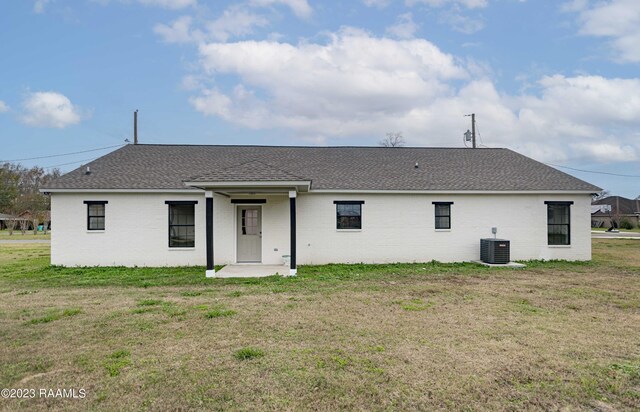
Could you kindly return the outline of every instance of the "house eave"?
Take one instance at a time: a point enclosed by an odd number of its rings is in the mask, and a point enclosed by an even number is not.
[[[594,192],[590,190],[445,190],[441,189],[435,190],[371,190],[319,189],[312,189],[310,193],[337,193],[344,194],[348,193],[367,194],[428,194],[450,194],[463,195],[465,194],[478,195],[482,194],[487,195],[496,195],[500,194],[507,195],[521,195],[525,194],[546,195],[590,195]]]
[[[197,188],[173,189],[147,189],[135,188],[113,189],[89,188],[84,188],[80,189],[76,188],[43,188],[39,190],[42,193],[199,193],[204,191]]]

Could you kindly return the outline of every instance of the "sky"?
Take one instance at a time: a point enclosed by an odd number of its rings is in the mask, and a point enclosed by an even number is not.
[[[469,113],[476,113],[479,146],[509,148],[620,195],[635,199],[640,193],[640,0],[365,0],[349,1],[277,0],[216,1],[195,0],[3,0],[0,11],[0,159],[68,171],[133,140],[133,110],[139,110],[138,132],[140,143],[177,144],[335,145],[377,146],[387,133],[402,133],[408,146],[465,147],[463,133],[471,127]]]

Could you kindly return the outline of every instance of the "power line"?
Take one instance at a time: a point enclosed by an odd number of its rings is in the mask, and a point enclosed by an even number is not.
[[[33,160],[49,158],[66,156],[78,154],[91,152],[109,149],[111,148],[124,146],[124,144],[115,145],[99,148],[82,151],[60,154],[27,158],[7,160],[0,160],[1,163],[8,162],[12,162],[29,160]]]
[[[89,158],[91,159],[86,159],[77,161],[60,164],[42,167],[44,169],[50,169],[62,166],[79,163],[88,162],[95,160],[97,158]]]
[[[640,178],[640,175],[630,175],[622,174],[607,172],[594,171],[581,169],[573,168],[571,167],[558,165],[549,163],[544,163],[550,166],[564,168],[576,171],[588,173],[599,174],[609,175],[614,176],[623,177]]]

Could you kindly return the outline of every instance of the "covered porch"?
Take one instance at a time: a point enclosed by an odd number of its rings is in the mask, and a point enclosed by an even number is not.
[[[296,250],[296,202],[298,193],[308,191],[311,183],[259,162],[251,162],[230,169],[222,170],[211,175],[194,178],[184,182],[188,186],[205,190],[206,277],[262,277],[275,275],[292,276],[297,275]],[[214,255],[216,248],[214,240],[223,243],[227,253],[223,262]],[[226,264],[220,271],[216,273],[214,264]],[[225,224],[225,230],[220,230],[215,226]],[[223,209],[216,212],[214,204]]]

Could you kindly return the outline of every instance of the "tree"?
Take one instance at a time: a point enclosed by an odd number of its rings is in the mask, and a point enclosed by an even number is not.
[[[5,163],[0,166],[0,212],[8,210],[12,205],[19,192],[19,179],[18,166],[10,163]]]
[[[390,147],[388,148],[397,147],[401,147],[405,146],[405,141],[402,132],[390,132],[386,133],[386,137],[379,142],[379,145],[383,147]]]
[[[16,216],[28,210],[31,217],[24,222],[20,219],[8,224],[10,234],[12,234],[14,227],[19,226],[23,234],[29,223],[33,223],[35,229],[40,221],[45,220],[41,217],[50,209],[50,198],[40,192],[40,188],[44,186],[51,180],[60,176],[60,172],[57,168],[48,173],[42,168],[38,167],[26,168],[18,164],[5,163],[0,166],[0,212],[7,213]]]

